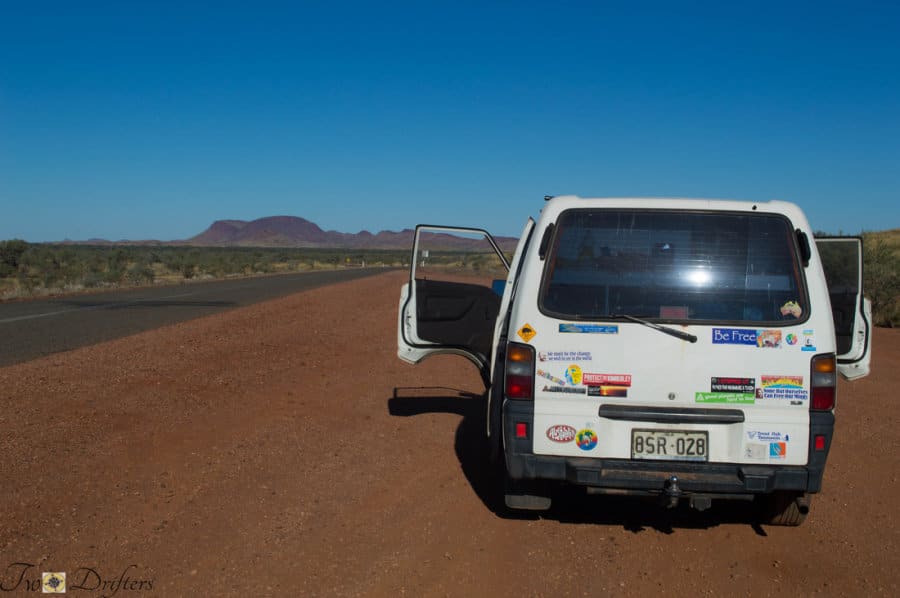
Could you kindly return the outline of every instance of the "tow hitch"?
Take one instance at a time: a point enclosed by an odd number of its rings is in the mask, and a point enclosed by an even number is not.
[[[664,492],[661,498],[663,505],[668,509],[676,508],[681,498],[689,497],[689,504],[691,508],[701,512],[710,508],[712,500],[710,496],[702,495],[687,495],[681,489],[678,484],[679,481],[677,475],[672,475],[664,482]]]
[[[672,474],[665,482],[663,500],[665,506],[670,509],[677,507],[679,500],[683,493],[682,492],[678,485],[678,477]]]

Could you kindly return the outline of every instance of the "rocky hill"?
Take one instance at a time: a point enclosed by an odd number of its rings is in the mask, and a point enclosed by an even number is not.
[[[306,247],[327,248],[386,249],[410,249],[415,231],[407,229],[397,232],[392,231],[348,233],[333,231],[324,231],[316,224],[303,218],[291,216],[272,216],[251,221],[235,220],[218,220],[203,232],[182,242],[185,244],[203,246]],[[473,242],[465,238],[448,235],[436,235],[428,242],[432,248],[455,249],[463,250],[473,248]],[[517,240],[508,236],[495,239],[505,251],[514,249]]]

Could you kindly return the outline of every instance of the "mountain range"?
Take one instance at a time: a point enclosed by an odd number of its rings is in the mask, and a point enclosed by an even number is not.
[[[238,220],[216,220],[204,231],[188,239],[164,242],[154,241],[120,241],[112,242],[101,239],[92,239],[82,242],[68,241],[64,243],[103,245],[114,244],[142,245],[151,244],[226,247],[230,246],[251,247],[294,247],[360,249],[411,250],[415,230],[407,229],[397,232],[392,231],[348,233],[322,230],[318,225],[301,217],[289,216],[271,216],[250,221]],[[446,234],[438,234],[429,239],[429,247],[434,249],[457,250],[480,249],[484,242]],[[503,251],[513,251],[518,239],[510,237],[494,237]]]

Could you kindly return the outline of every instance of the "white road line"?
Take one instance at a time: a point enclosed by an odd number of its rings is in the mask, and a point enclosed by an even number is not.
[[[171,295],[154,298],[141,299],[137,300],[119,303],[95,305],[82,307],[78,307],[67,309],[2,319],[0,319],[0,324],[10,323],[48,317],[80,311],[87,311],[106,308],[113,308],[139,304],[139,303],[171,299],[194,295],[197,293],[183,293],[181,294]]]

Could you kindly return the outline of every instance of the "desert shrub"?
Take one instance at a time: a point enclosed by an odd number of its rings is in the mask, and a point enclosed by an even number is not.
[[[11,276],[17,273],[20,259],[29,246],[27,242],[17,239],[0,241],[0,277],[6,277]]]
[[[94,272],[89,272],[83,277],[82,281],[82,285],[86,288],[98,288],[104,286],[104,280],[102,275],[98,273]]]
[[[876,325],[893,327],[900,325],[900,255],[884,239],[878,238],[870,234],[864,234],[863,238],[864,284],[865,294],[872,300],[873,316]]]
[[[131,284],[136,285],[149,284],[154,282],[154,272],[150,264],[143,262],[133,264],[128,269],[125,276],[126,281]]]

